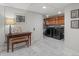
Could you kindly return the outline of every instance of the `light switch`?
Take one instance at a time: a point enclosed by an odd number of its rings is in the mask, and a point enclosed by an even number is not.
[[[35,31],[35,28],[33,28],[33,31]]]

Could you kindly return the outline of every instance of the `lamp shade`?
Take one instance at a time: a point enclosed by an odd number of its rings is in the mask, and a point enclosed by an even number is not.
[[[15,20],[12,18],[6,18],[5,23],[5,24],[10,25],[14,25],[15,24]]]

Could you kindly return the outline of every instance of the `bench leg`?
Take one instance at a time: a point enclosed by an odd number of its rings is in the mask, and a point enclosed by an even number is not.
[[[29,47],[29,41],[26,41],[27,47]]]
[[[14,44],[12,44],[12,53],[14,50]]]

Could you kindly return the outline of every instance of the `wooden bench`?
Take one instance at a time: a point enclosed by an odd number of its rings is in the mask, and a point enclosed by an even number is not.
[[[23,33],[18,33],[8,34],[7,37],[7,52],[9,52],[9,47],[11,42],[12,48],[12,53],[14,50],[14,45],[17,44],[24,42],[26,43],[28,47],[31,46],[31,32],[21,32]]]
[[[14,45],[16,44],[25,42],[27,45],[28,48],[29,46],[29,39],[27,38],[26,40],[26,37],[19,37],[15,38],[12,38],[11,42],[12,48],[12,53],[14,50]]]

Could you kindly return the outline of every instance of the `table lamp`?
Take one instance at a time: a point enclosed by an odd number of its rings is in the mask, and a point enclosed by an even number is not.
[[[15,24],[15,20],[12,18],[6,18],[5,22],[7,26],[8,24],[9,26],[9,34],[11,34],[11,25],[14,25]]]

